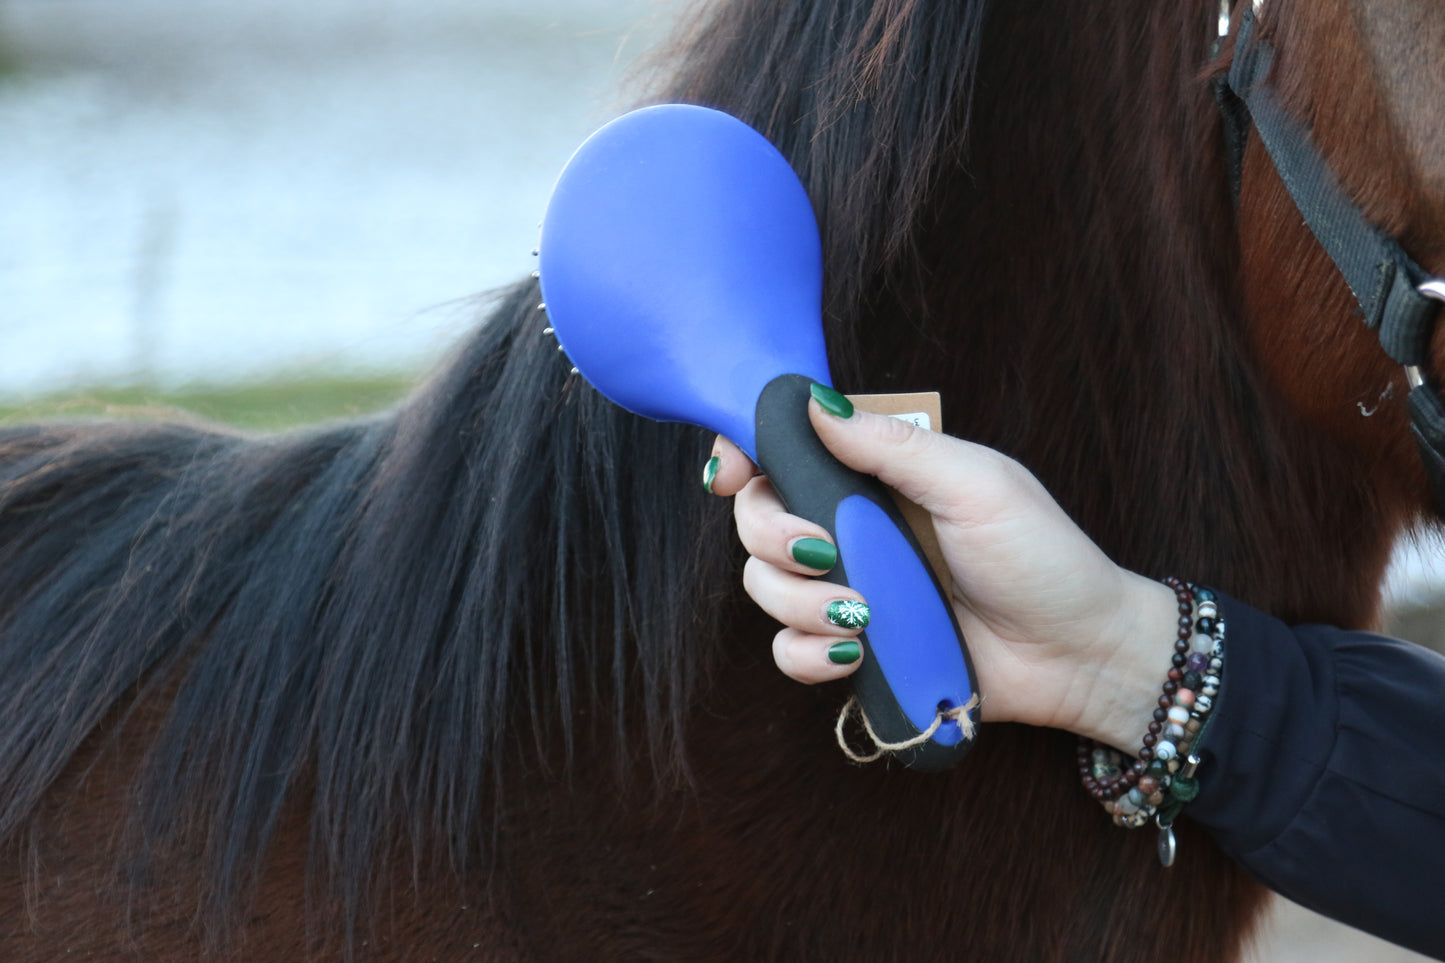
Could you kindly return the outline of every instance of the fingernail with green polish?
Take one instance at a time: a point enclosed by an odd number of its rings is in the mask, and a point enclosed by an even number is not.
[[[706,464],[703,476],[703,482],[705,490],[709,493],[713,493],[713,486],[720,467],[720,456],[714,454]]]
[[[847,397],[834,389],[815,382],[810,387],[811,395],[827,413],[842,419],[849,419],[854,414],[854,407]]]
[[[832,569],[838,561],[837,549],[830,543],[819,538],[806,537],[799,539],[793,543],[790,550],[793,558],[798,563],[807,567],[826,571]]]
[[[861,646],[857,641],[851,639],[835,643],[828,648],[827,654],[831,663],[844,665],[851,664],[858,661],[861,656]]]
[[[870,618],[870,608],[865,602],[849,599],[831,601],[826,608],[826,616],[829,622],[837,626],[848,629],[862,629],[868,625]]]

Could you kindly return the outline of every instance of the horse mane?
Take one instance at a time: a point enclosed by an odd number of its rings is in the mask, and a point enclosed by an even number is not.
[[[930,279],[917,273],[920,240],[930,222],[928,206],[940,178],[954,171],[964,158],[986,1],[888,0],[875,3],[802,4],[765,0],[743,0],[725,5],[700,6],[692,22],[685,21],[672,44],[661,47],[654,62],[671,67],[672,79],[662,99],[715,106],[738,116],[766,135],[792,163],[814,204],[824,245],[825,281],[824,314],[835,373],[853,382],[867,375],[858,369],[854,328],[866,307],[885,298],[882,288],[904,284],[917,296]]]
[[[22,839],[63,771],[147,724],[144,706],[163,706],[162,722],[132,782],[124,878],[138,889],[175,859],[195,859],[204,877],[194,900],[215,938],[235,919],[291,806],[309,806],[310,870],[353,924],[377,897],[375,866],[395,857],[466,873],[485,869],[509,778],[530,772],[565,772],[575,752],[611,752],[620,775],[644,761],[664,783],[682,772],[685,712],[725,639],[718,627],[737,596],[737,564],[726,507],[704,496],[696,479],[711,439],[693,428],[650,423],[618,410],[573,376],[546,335],[535,281],[511,287],[449,363],[397,407],[364,419],[266,438],[193,425],[92,423],[27,426],[0,431],[0,714],[10,728],[0,747],[0,840]],[[983,2],[783,4],[749,0],[709,14],[693,26],[664,97],[718,105],[762,127],[795,163],[816,203],[830,261],[828,322],[841,370],[857,368],[850,330],[882,274],[912,261],[918,224],[938,172],[963,146]],[[743,29],[763,16],[776,30]]]

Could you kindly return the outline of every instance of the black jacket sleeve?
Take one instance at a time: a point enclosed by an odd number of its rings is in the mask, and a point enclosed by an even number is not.
[[[1368,633],[1314,625],[1291,627],[1229,598],[1219,600],[1226,625],[1224,680],[1200,748],[1199,797],[1185,809],[1189,817],[1206,827],[1227,852],[1267,886],[1322,914],[1436,958],[1445,959],[1445,658],[1422,647]]]

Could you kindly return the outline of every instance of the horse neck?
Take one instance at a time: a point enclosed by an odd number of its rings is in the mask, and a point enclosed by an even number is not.
[[[967,154],[949,174],[917,276],[941,279],[926,288],[896,278],[874,324],[859,325],[877,385],[945,386],[945,428],[1011,451],[1037,473],[1066,508],[1120,563],[1155,577],[1175,572],[1213,584],[1286,617],[1363,624],[1372,620],[1393,536],[1410,516],[1410,494],[1392,479],[1399,463],[1370,458],[1310,420],[1300,401],[1281,392],[1241,295],[1238,229],[1229,193],[1218,118],[1206,80],[1208,10],[1142,3],[1105,20],[1076,4],[1060,4],[1047,12],[1000,6],[992,10]],[[1307,319],[1285,315],[1286,338],[1308,337]],[[988,56],[988,51],[1021,51],[1032,56]]]

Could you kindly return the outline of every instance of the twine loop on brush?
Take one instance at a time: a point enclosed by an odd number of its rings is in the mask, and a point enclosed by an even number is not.
[[[924,744],[934,736],[945,722],[954,722],[960,726],[965,740],[971,741],[975,738],[976,726],[969,713],[980,705],[980,696],[976,691],[964,705],[936,711],[935,718],[929,727],[915,737],[896,743],[886,742],[878,736],[856,696],[851,696],[841,709],[834,729],[838,744],[843,753],[854,763],[864,764],[876,761],[886,754],[904,751]],[[872,753],[859,753],[850,746],[844,731],[848,718],[856,712],[873,747]]]

